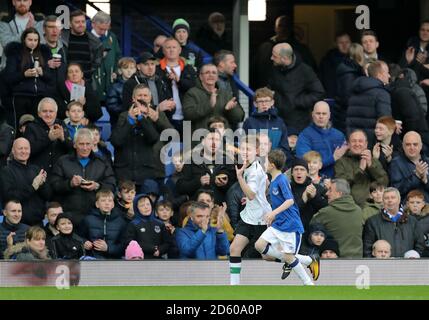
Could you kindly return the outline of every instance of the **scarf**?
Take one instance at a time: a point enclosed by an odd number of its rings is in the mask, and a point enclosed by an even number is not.
[[[404,209],[402,205],[401,205],[399,209],[399,210],[395,216],[391,215],[384,207],[382,210],[383,214],[385,214],[391,221],[396,223],[402,216],[404,212]]]

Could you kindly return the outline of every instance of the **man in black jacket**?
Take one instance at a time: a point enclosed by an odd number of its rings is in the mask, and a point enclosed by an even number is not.
[[[6,200],[15,199],[20,201],[23,211],[22,222],[30,226],[37,225],[42,225],[44,214],[45,202],[50,198],[50,190],[48,184],[46,184],[47,175],[46,171],[35,165],[28,164],[28,160],[30,156],[30,145],[27,139],[23,138],[17,138],[14,142],[12,149],[13,160],[5,167],[1,170],[0,179],[1,197]]]
[[[365,225],[363,237],[364,243],[364,257],[372,257],[372,245],[378,240],[382,239],[387,241],[391,246],[391,257],[403,257],[405,252],[411,250],[415,250],[421,255],[424,249],[424,238],[423,233],[419,226],[417,219],[413,216],[406,213],[401,205],[401,199],[399,191],[395,188],[388,188],[384,190],[383,199],[383,207],[380,213],[368,219]]]
[[[92,153],[93,137],[89,129],[83,128],[78,131],[75,136],[74,141],[75,154],[71,154],[61,157],[52,170],[51,186],[56,193],[61,197],[60,202],[65,212],[71,212],[73,220],[73,225],[77,228],[82,220],[94,205],[96,196],[96,191],[103,187],[109,189],[113,192],[115,188],[115,179],[113,171],[110,165]]]
[[[30,163],[37,165],[44,169],[49,175],[54,165],[62,155],[67,154],[66,136],[68,133],[62,128],[60,120],[56,119],[58,108],[56,102],[50,98],[43,98],[38,105],[38,117],[35,121],[28,124],[25,131],[24,136],[30,143],[31,149]]]
[[[309,125],[311,121],[310,115],[313,105],[324,98],[325,92],[321,83],[312,69],[299,58],[294,52],[290,44],[286,43],[281,43],[274,46],[272,51],[273,73],[269,81],[269,87],[275,91],[275,97],[276,105],[279,110],[279,113],[285,122],[288,128],[293,127],[300,131]]]

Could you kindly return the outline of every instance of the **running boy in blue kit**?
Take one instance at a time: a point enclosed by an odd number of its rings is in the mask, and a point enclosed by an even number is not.
[[[286,161],[286,157],[281,150],[273,150],[268,155],[268,172],[272,177],[270,188],[271,203],[273,210],[265,215],[265,220],[268,227],[255,244],[255,248],[260,252],[265,260],[286,262],[283,268],[282,280],[290,274],[291,270],[295,272],[305,285],[314,285],[303,266],[304,265],[309,267],[315,281],[319,277],[320,265],[320,261],[318,256],[311,257],[297,254],[301,244],[301,238],[304,231],[303,225],[301,221],[298,207],[295,203],[288,179],[281,171]]]
[[[246,198],[246,203],[245,207],[240,213],[240,219],[235,230],[235,236],[233,241],[230,246],[230,285],[236,285],[240,284],[241,263],[241,255],[244,248],[252,241],[256,241],[266,229],[266,223],[264,219],[265,214],[271,212],[272,210],[265,193],[267,188],[267,176],[263,167],[256,158],[259,152],[259,138],[255,135],[247,135],[240,140],[239,148],[241,157],[243,161],[242,167],[236,166],[236,171],[238,182]]]

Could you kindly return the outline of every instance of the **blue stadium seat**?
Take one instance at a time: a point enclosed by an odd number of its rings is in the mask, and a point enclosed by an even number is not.
[[[100,131],[101,138],[103,141],[107,141],[110,139],[111,131],[110,116],[105,107],[102,107],[103,116],[95,123],[100,129],[101,133]]]

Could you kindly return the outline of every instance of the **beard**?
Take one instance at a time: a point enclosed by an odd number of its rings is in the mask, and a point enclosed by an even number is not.
[[[16,12],[21,15],[24,15],[28,13],[29,12],[29,8],[25,7],[27,6],[22,5],[20,6],[16,9]]]

